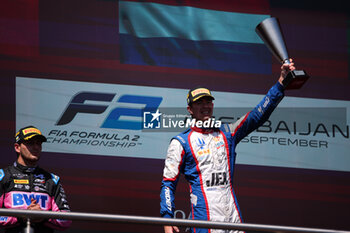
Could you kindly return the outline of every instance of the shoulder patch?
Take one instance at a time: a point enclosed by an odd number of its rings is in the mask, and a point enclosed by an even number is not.
[[[4,170],[2,169],[0,169],[0,182],[2,180],[5,175]]]
[[[51,172],[52,180],[56,183],[54,184],[58,184],[60,177],[52,173]]]
[[[181,142],[184,143],[186,143],[184,139],[182,139],[184,138],[179,135],[177,135],[176,138],[177,139]]]
[[[186,142],[185,138],[187,138],[187,134],[192,130],[190,129],[191,128],[187,129],[181,133],[174,137],[173,138],[173,139],[177,139],[178,140],[182,143],[186,143]]]

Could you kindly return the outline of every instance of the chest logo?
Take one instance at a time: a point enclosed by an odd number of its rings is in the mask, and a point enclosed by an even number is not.
[[[199,148],[199,149],[203,150],[206,144],[204,140],[205,139],[202,139],[198,138],[197,145]]]
[[[207,187],[211,187],[215,186],[226,185],[228,184],[228,174],[225,172],[219,172],[215,173],[212,173],[211,179],[207,180],[206,183]]]
[[[220,149],[220,148],[225,146],[224,142],[223,141],[219,136],[215,137],[214,136],[214,140],[216,148],[216,149]]]
[[[46,209],[48,204],[48,197],[47,195],[39,194],[21,193],[13,193],[12,196],[13,207],[22,206],[29,206],[31,203],[31,199],[34,199],[40,204],[41,208]]]
[[[29,180],[15,179],[14,178],[14,183],[17,184],[29,184]]]

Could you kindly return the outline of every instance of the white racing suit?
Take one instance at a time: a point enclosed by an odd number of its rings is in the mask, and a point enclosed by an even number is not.
[[[256,107],[233,124],[225,124],[219,129],[208,129],[192,128],[185,131],[173,138],[168,148],[163,174],[163,178],[160,197],[161,197],[161,217],[173,218],[175,209],[174,200],[174,196],[180,173],[183,173],[190,186],[191,214],[191,219],[196,220],[205,220],[237,223],[241,223],[242,219],[238,204],[233,189],[233,179],[235,159],[236,157],[235,149],[240,140],[263,124],[268,118],[283,97],[283,87],[279,82],[270,89],[268,93]],[[231,231],[209,229],[193,228],[192,232],[200,233],[209,232],[229,232]]]

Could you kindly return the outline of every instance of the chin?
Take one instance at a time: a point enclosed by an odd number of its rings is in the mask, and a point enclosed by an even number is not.
[[[34,162],[39,160],[40,158],[40,156],[33,156],[29,159]]]
[[[207,116],[203,118],[203,121],[206,121],[212,118],[211,116]]]

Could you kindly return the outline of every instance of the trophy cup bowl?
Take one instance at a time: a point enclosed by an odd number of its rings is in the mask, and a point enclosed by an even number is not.
[[[285,63],[290,64],[287,48],[284,41],[285,41],[281,30],[280,24],[278,18],[272,17],[264,20],[256,26],[255,30],[256,32],[277,60],[283,64]],[[310,77],[304,70],[295,70],[289,72],[283,81],[283,86],[287,89],[300,89]]]

